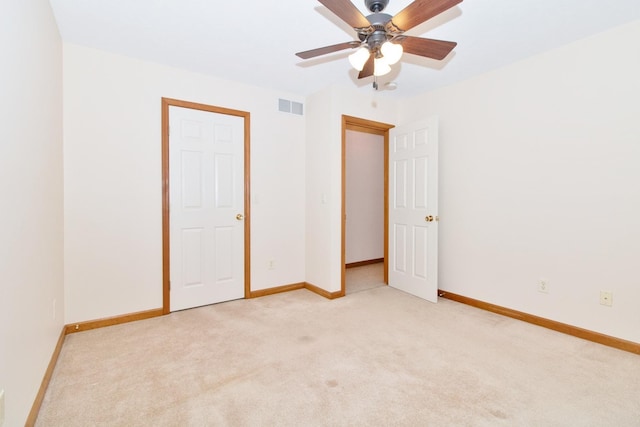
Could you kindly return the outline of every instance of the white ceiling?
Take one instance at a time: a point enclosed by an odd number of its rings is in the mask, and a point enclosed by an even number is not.
[[[305,96],[333,84],[371,92],[372,77],[358,81],[357,72],[350,67],[347,57],[351,49],[304,61],[293,55],[298,52],[357,39],[355,31],[315,0],[234,0],[50,0],[64,41],[92,47],[246,83]],[[465,0],[457,6],[409,31],[408,35],[454,41],[459,44],[445,60],[437,61],[406,54],[389,75],[379,78],[380,88],[388,81],[396,81],[399,89],[381,91],[381,96],[407,97],[461,80],[640,18],[640,0]],[[412,0],[391,0],[384,13],[394,15],[408,5]],[[354,0],[354,4],[367,16],[364,0]],[[592,52],[604,60],[607,52]],[[634,49],[638,48],[638,40],[629,42]]]

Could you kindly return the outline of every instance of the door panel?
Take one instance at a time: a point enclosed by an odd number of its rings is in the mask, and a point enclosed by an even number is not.
[[[203,267],[205,263],[204,256],[204,228],[182,229],[182,248],[183,270],[183,286],[187,287],[196,286],[202,286],[204,281],[203,272]]]
[[[183,209],[187,209],[192,208],[199,209],[203,208],[202,203],[203,196],[202,171],[202,153],[193,151],[191,152],[185,150],[181,154],[182,195]]]
[[[216,272],[215,279],[217,283],[233,280],[236,275],[232,268],[234,264],[233,255],[229,248],[232,248],[234,244],[233,240],[234,236],[234,231],[232,227],[216,227],[215,230],[215,272]]]
[[[389,230],[392,249],[390,254],[389,285],[430,301],[437,302],[437,241],[438,237],[437,204],[437,172],[438,136],[437,118],[426,120],[391,129],[390,162],[394,172],[389,179],[393,181],[389,187],[393,193],[390,198],[389,217],[390,226]]]
[[[395,272],[400,273],[407,273],[407,256],[406,252],[407,246],[407,226],[403,224],[393,224],[394,232],[392,239],[394,243],[393,248],[392,266]]]
[[[395,172],[394,174],[396,181],[394,186],[395,190],[393,200],[395,200],[395,204],[394,206],[398,209],[407,207],[407,191],[408,187],[407,180],[408,160],[400,159],[395,162],[393,166]]]
[[[414,159],[415,180],[414,178],[415,194],[415,203],[414,207],[417,209],[428,209],[428,165],[429,159],[424,157]]]
[[[244,215],[244,119],[241,117],[173,106],[169,106],[170,234],[170,279],[171,285],[170,310],[175,311],[244,297],[244,225],[242,217],[236,218],[238,214]]]
[[[234,161],[233,156],[222,154],[216,154],[214,163],[215,167],[214,188],[215,186],[215,208],[232,208],[234,204]]]
[[[413,233],[414,239],[414,265],[415,267],[414,274],[416,278],[424,280],[428,279],[428,271],[429,267],[427,262],[428,256],[428,232],[427,227],[420,226],[416,226]]]

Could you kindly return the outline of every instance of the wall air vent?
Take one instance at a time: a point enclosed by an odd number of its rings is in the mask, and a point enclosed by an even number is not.
[[[292,107],[291,111],[293,114],[302,115],[303,115],[303,104],[301,103],[296,102],[292,102]]]
[[[280,98],[278,101],[278,110],[281,112],[290,113],[303,116],[303,104],[301,103]]]
[[[283,99],[279,99],[279,111],[283,112],[287,112],[287,113],[291,112],[291,101]]]

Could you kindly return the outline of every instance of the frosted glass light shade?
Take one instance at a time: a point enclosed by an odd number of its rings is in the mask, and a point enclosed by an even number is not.
[[[391,68],[385,59],[386,58],[376,58],[374,61],[374,76],[379,77],[377,76],[382,76],[390,72]]]
[[[369,50],[365,47],[361,47],[348,57],[350,63],[356,70],[361,71],[369,58],[370,54]]]
[[[403,53],[402,45],[392,43],[388,41],[381,45],[381,52],[386,61],[389,65],[393,65],[399,61]]]

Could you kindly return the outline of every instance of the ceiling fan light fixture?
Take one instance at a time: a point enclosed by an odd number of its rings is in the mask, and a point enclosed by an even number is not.
[[[385,59],[386,58],[375,58],[374,63],[374,76],[378,77],[381,76],[388,74],[391,70],[390,66]]]
[[[335,52],[356,48],[356,51],[349,55],[349,62],[358,72],[357,79],[364,79],[374,76],[374,87],[377,91],[377,77],[391,73],[391,67],[402,59],[404,53],[442,61],[456,46],[455,42],[423,38],[404,35],[405,32],[450,9],[464,0],[406,0],[411,2],[394,16],[383,12],[390,0],[364,0],[366,7],[372,13],[366,17],[350,0],[318,0],[322,5],[355,30],[358,39],[296,53],[303,60]]]
[[[361,47],[348,57],[350,63],[356,70],[361,71],[369,58],[370,54],[369,50],[365,47]]]
[[[403,53],[403,49],[402,45],[393,43],[389,41],[386,42],[381,45],[381,52],[386,61],[389,65],[393,65],[399,61]]]

